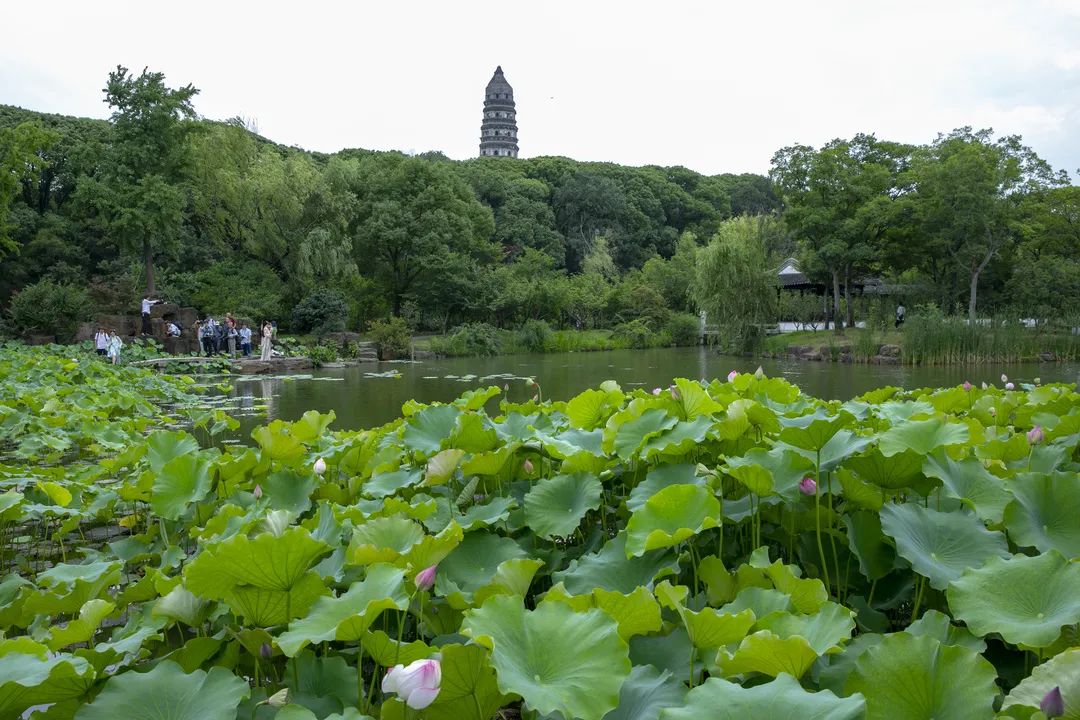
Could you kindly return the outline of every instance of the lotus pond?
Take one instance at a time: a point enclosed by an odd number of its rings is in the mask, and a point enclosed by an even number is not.
[[[220,410],[205,410],[192,380],[9,345],[0,356],[0,717],[207,720],[580,718],[686,720],[703,718],[948,719],[1080,717],[1080,393],[1065,384],[872,390],[848,401],[820,401],[782,379],[744,374],[708,382],[680,379],[657,394],[608,382],[563,399],[527,383],[470,390],[448,403],[406,402],[401,416],[373,430],[337,431],[333,412],[259,425],[244,443],[220,443],[237,422]]]

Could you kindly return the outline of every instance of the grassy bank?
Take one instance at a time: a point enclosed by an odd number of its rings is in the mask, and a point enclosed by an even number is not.
[[[676,345],[691,345],[696,343],[696,332],[681,332],[669,326],[655,332],[644,323],[627,323],[614,329],[570,330],[553,330],[544,323],[531,322],[516,330],[498,329],[486,324],[464,325],[445,335],[435,336],[414,341],[414,348],[432,352],[444,357],[487,356],[505,354],[575,352],[664,347]]]
[[[768,337],[763,341],[762,354],[775,357],[793,357],[818,360],[873,362],[886,358],[912,365],[972,364],[998,362],[1058,361],[1069,362],[1080,359],[1080,337],[1058,329],[1052,331],[1025,327],[1015,324],[992,323],[971,327],[961,319],[944,319],[936,320],[913,318],[899,331],[886,331],[857,328],[846,329],[842,336],[835,335],[831,330],[803,331]]]

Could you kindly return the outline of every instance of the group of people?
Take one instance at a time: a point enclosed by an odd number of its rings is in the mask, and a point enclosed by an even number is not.
[[[124,343],[114,329],[109,330],[102,326],[99,326],[94,336],[95,350],[99,356],[108,357],[112,364],[119,364],[120,353]]]
[[[250,357],[252,353],[252,340],[253,332],[246,322],[238,322],[231,313],[227,313],[223,321],[219,321],[209,316],[203,320],[196,322],[196,332],[201,346],[208,357],[220,353],[226,353],[235,358],[238,352],[244,357]],[[260,360],[270,360],[272,356],[272,340],[276,329],[270,321],[264,321],[259,330],[260,340]]]

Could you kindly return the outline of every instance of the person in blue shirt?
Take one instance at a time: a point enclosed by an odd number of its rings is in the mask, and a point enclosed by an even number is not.
[[[241,324],[241,327],[239,331],[241,352],[244,357],[250,357],[252,350],[251,342],[252,332],[245,322]]]

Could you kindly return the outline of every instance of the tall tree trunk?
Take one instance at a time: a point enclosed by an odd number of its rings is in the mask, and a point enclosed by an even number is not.
[[[845,266],[845,284],[844,286],[845,300],[847,308],[847,327],[854,327],[855,321],[850,289],[850,266]]]
[[[835,268],[832,272],[833,288],[833,308],[834,330],[837,335],[843,335],[843,322],[840,315],[840,303],[839,272]]]
[[[976,320],[976,312],[977,290],[978,280],[981,273],[988,264],[997,250],[997,246],[993,241],[993,237],[988,233],[991,239],[988,250],[978,265],[971,268],[971,274],[969,294],[969,305],[968,310],[969,324],[974,327]]]
[[[149,238],[144,238],[143,243],[143,250],[147,288],[147,292],[150,297],[156,294],[153,263],[153,253]]]

